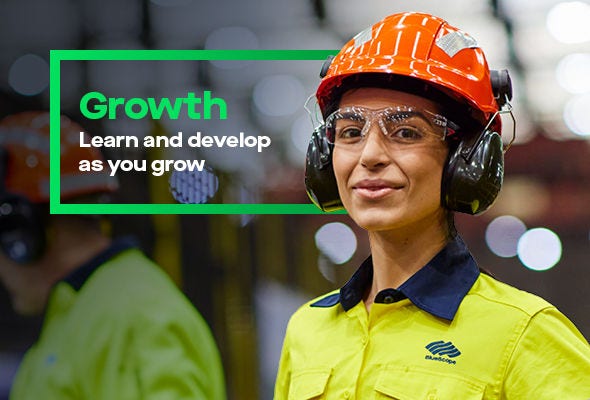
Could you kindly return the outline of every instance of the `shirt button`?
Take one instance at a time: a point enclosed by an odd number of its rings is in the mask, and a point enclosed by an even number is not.
[[[386,295],[383,299],[383,303],[388,304],[390,304],[394,302],[394,300],[393,296],[389,295]]]
[[[349,391],[345,391],[344,393],[344,397],[347,399],[350,398],[350,393]]]
[[[366,344],[368,340],[366,336],[362,338],[362,344],[364,345]]]

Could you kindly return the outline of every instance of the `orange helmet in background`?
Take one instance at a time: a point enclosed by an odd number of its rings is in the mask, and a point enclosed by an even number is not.
[[[20,264],[29,264],[40,258],[44,254],[47,238],[45,229],[46,213],[39,206],[49,203],[50,191],[50,143],[49,112],[24,112],[9,116],[0,121],[0,250],[11,260]],[[84,129],[66,117],[61,117],[60,176],[61,201],[73,200],[80,196],[111,192],[118,188],[116,177],[111,177],[107,165],[101,172],[81,172],[78,167],[81,160],[105,162],[102,155],[95,147],[80,148],[80,133]]]
[[[408,12],[391,15],[361,32],[343,46],[341,50],[322,71],[323,78],[316,92],[317,100],[324,117],[332,102],[336,100],[333,95],[348,77],[359,74],[392,74],[425,81],[460,103],[467,105],[473,113],[472,118],[485,124],[501,106],[496,99],[505,93],[494,93],[491,82],[490,71],[484,54],[474,38],[438,17],[423,13]],[[501,120],[497,118],[497,125]]]
[[[3,183],[2,187],[4,192],[23,197],[32,203],[49,203],[50,132],[49,117],[49,112],[38,112],[30,111],[9,116],[0,121],[0,146],[7,155],[6,165],[1,168],[4,172],[2,177]],[[105,164],[102,172],[79,172],[79,161],[84,160],[92,161],[99,160],[106,164],[101,152],[97,149],[92,147],[80,147],[80,132],[86,132],[81,126],[62,115],[60,124],[61,130],[60,177],[61,199],[66,200],[87,194],[111,192],[117,189],[118,185],[116,178],[110,176],[109,169]]]

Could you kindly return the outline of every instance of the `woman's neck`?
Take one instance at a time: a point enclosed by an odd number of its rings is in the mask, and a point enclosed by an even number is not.
[[[383,231],[377,231],[369,232],[369,237],[373,267],[373,279],[371,287],[364,300],[368,310],[378,292],[387,288],[397,288],[427,263],[447,244],[449,236],[446,229],[439,225],[429,228],[418,233],[405,230]]]

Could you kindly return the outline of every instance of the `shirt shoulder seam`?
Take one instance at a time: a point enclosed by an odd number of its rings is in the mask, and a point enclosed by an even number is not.
[[[545,309],[554,308],[554,305],[548,302],[544,299],[532,293],[521,290],[504,283],[493,278],[490,278],[510,291],[517,294],[522,300],[516,303],[508,301],[504,301],[495,297],[491,297],[485,294],[480,290],[470,290],[466,296],[473,295],[477,296],[490,302],[494,303],[518,310],[530,318],[534,316]],[[481,285],[481,274],[478,279]]]

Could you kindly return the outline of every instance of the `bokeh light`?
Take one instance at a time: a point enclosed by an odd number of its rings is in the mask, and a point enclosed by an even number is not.
[[[526,231],[526,226],[521,220],[516,217],[508,215],[495,218],[487,227],[485,234],[485,239],[488,246],[493,253],[503,258],[513,257],[517,255],[517,248],[519,239]]]
[[[574,1],[570,2],[561,2],[557,4],[548,11],[546,22],[547,28],[553,37],[560,42],[568,44],[579,43],[590,41],[590,25],[588,22],[590,19],[590,4],[579,1]]]
[[[357,242],[356,235],[348,225],[340,222],[334,222],[332,223],[328,223],[319,228],[315,235],[315,242],[318,249],[334,264],[343,264],[350,260],[356,251],[357,247]]]
[[[590,136],[590,94],[586,94],[584,95],[578,95],[567,102],[563,112],[563,118],[565,123],[570,130],[577,135],[585,137]]]
[[[259,46],[259,40],[255,33],[246,27],[234,26],[217,29],[210,33],[205,40],[205,49],[209,50],[218,49],[257,49]],[[229,70],[242,68],[252,62],[248,60],[211,60],[212,64],[219,68]]]
[[[280,117],[291,115],[300,109],[305,100],[305,90],[302,84],[296,77],[289,75],[274,75],[263,78],[256,84],[253,94],[253,100],[256,107],[261,113],[270,116]]]
[[[543,271],[554,267],[560,261],[562,253],[562,246],[561,241],[557,234],[546,228],[534,228],[524,233],[521,237],[518,243],[518,257],[525,267],[537,271]]]
[[[169,179],[169,185],[171,193],[176,200],[180,203],[187,204],[202,204],[206,203],[215,196],[219,187],[219,181],[212,169],[205,169],[202,171],[173,171]]]
[[[574,53],[566,56],[559,62],[556,71],[556,76],[559,84],[568,92],[574,94],[578,94],[590,92],[590,53]]]
[[[46,60],[35,54],[27,54],[18,58],[10,67],[8,79],[10,86],[18,93],[27,96],[33,96],[39,94],[46,89],[49,83],[49,66]]]
[[[295,165],[302,167],[305,163],[305,158],[311,135],[313,130],[313,126],[308,115],[304,114],[295,120],[291,126],[289,142],[286,144],[287,148],[287,154],[291,162]]]

